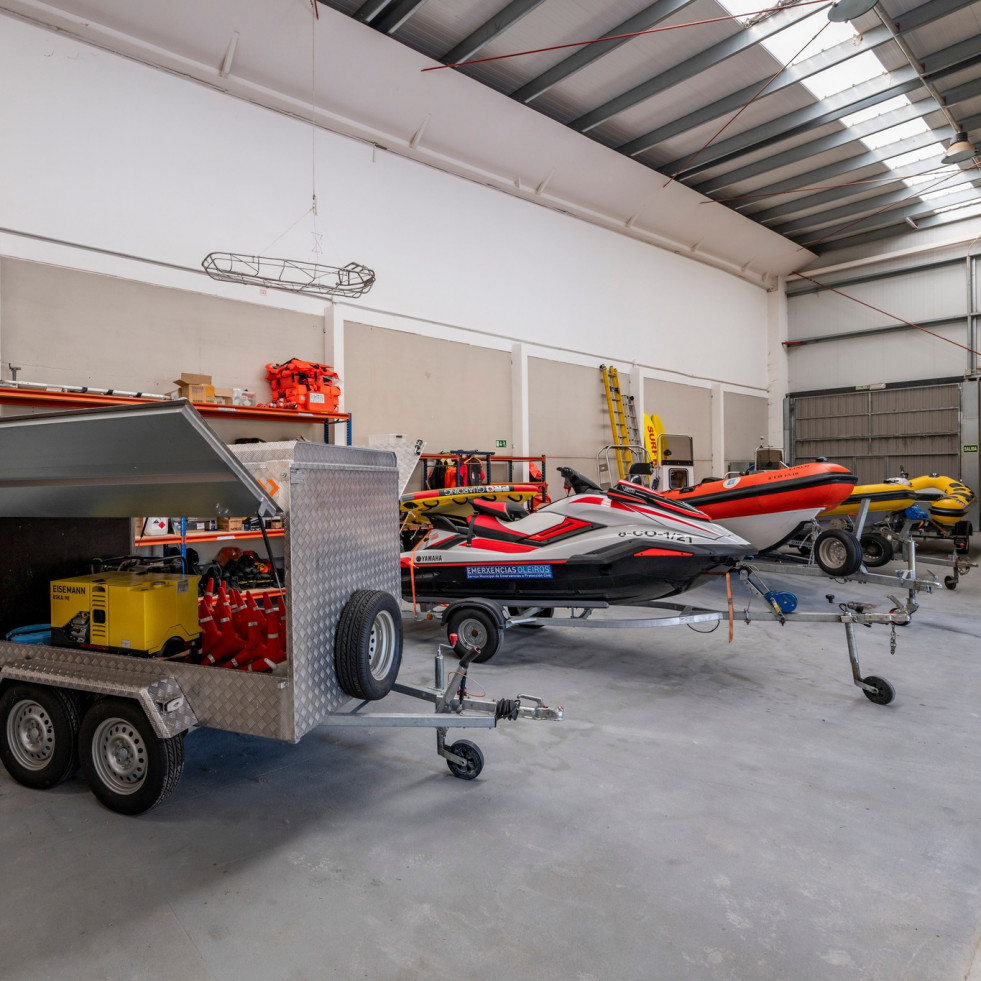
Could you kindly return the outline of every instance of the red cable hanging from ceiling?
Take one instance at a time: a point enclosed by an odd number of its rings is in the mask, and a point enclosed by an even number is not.
[[[673,173],[665,184],[665,187],[701,155],[745,110],[749,108],[784,71],[829,27],[832,22],[828,21],[786,62],[772,75],[742,107],[721,127],[716,132],[706,143],[693,154]]]
[[[495,61],[583,46],[616,40],[621,40],[684,28],[698,26],[745,17],[753,17],[765,14],[778,12],[787,8],[783,5],[745,13],[729,15],[680,24],[609,36],[583,41],[572,42],[507,54],[427,67],[420,70],[425,72]],[[829,5],[829,0],[802,0],[794,6],[802,6],[822,4]]]
[[[822,283],[803,273],[799,272],[794,275],[824,289],[850,300],[912,328],[944,341],[975,355],[981,354],[981,352],[930,330],[915,323],[893,314],[826,284]],[[784,347],[791,347],[803,342],[783,342]]]

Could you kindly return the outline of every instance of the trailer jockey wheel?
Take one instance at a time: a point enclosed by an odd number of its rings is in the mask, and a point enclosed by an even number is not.
[[[874,703],[885,705],[893,701],[895,694],[895,690],[889,682],[882,678],[875,676],[868,676],[862,679],[863,683],[873,687],[872,691],[862,688],[863,692],[868,699]]]
[[[79,743],[82,768],[93,794],[109,809],[127,815],[141,814],[162,802],[178,784],[184,765],[183,734],[167,738],[158,737],[143,710],[136,702],[127,699],[105,698],[94,703],[82,719]]]
[[[62,689],[40,685],[15,684],[5,690],[0,698],[0,760],[13,778],[22,785],[35,789],[48,789],[68,779],[78,768],[77,742],[80,722],[78,702],[74,693]]]
[[[447,759],[448,768],[455,777],[465,780],[473,780],[480,774],[484,765],[484,758],[482,752],[477,745],[468,740],[460,740],[448,746],[449,752],[459,757],[464,761],[462,765],[452,760]]]
[[[841,529],[832,529],[821,532],[816,539],[813,550],[815,559],[819,567],[827,574],[834,577],[845,577],[853,574],[860,569],[862,562],[862,548],[855,536]]]
[[[335,635],[335,668],[339,686],[349,696],[365,700],[378,700],[389,693],[399,672],[402,650],[402,617],[397,601],[387,592],[375,590],[358,590],[351,597],[342,611]]]

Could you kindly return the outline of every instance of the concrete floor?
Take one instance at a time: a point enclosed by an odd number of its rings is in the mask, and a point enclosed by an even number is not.
[[[317,730],[293,745],[203,730],[189,735],[184,779],[168,802],[141,818],[119,817],[98,805],[79,777],[50,792],[26,791],[0,770],[0,977],[5,981],[179,978],[183,981],[493,979],[782,979],[960,981],[981,977],[972,965],[981,933],[981,814],[977,752],[981,728],[981,570],[976,569],[954,590],[925,595],[913,625],[896,630],[897,651],[890,657],[888,627],[857,630],[863,673],[885,676],[898,691],[891,706],[874,705],[852,684],[843,629],[839,624],[737,624],[731,646],[724,626],[707,637],[683,626],[650,630],[514,629],[494,661],[474,667],[472,686],[496,697],[531,691],[567,709],[563,723],[516,722],[460,734],[480,744],[488,762],[479,780],[460,782],[435,755],[432,730]],[[802,609],[832,610],[824,595],[890,604],[882,588],[784,578],[779,585],[799,593]],[[438,627],[407,621],[403,681],[429,683]],[[416,703],[392,695],[389,710],[414,711]]]

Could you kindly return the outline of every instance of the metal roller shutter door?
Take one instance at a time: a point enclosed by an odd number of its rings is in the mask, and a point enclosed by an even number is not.
[[[876,483],[905,471],[912,476],[935,472],[962,480],[960,450],[962,403],[961,385],[957,383],[939,384],[789,397],[791,438],[795,463],[822,457],[846,466],[856,474],[860,484]]]

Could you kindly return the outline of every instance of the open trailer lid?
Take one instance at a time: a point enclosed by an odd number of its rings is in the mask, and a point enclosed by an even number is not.
[[[118,406],[0,419],[0,517],[130,517],[154,514],[177,516],[221,516],[272,515],[280,510],[272,499],[222,442],[187,400],[179,400],[134,406]]]

